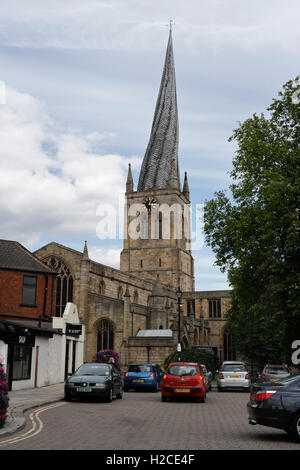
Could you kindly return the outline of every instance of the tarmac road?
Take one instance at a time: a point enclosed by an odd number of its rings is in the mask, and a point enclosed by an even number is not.
[[[290,441],[285,432],[260,426],[252,426],[248,424],[246,405],[249,398],[248,393],[236,392],[219,393],[214,391],[207,393],[207,400],[204,404],[182,399],[177,402],[161,403],[161,394],[149,392],[126,392],[122,400],[114,399],[112,403],[86,400],[68,403],[63,401],[44,405],[26,412],[26,427],[11,435],[0,436],[0,450],[144,450],[291,450],[300,450],[300,444]]]

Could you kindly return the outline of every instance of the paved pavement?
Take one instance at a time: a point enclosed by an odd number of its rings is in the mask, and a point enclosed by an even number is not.
[[[7,418],[4,427],[0,429],[0,437],[15,433],[24,427],[26,423],[26,419],[24,415],[26,411],[37,407],[62,400],[64,396],[64,383],[57,384],[36,388],[9,392],[9,405]]]

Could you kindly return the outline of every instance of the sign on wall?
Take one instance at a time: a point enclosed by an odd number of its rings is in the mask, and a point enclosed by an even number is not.
[[[66,323],[66,333],[65,331],[66,336],[79,337],[82,333],[82,325],[80,324],[75,325],[75,324]]]

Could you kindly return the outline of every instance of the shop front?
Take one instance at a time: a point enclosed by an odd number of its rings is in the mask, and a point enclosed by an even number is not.
[[[7,376],[9,390],[38,387],[51,383],[56,383],[60,380],[53,366],[58,360],[55,356],[56,347],[61,343],[62,339],[61,332],[48,327],[42,327],[34,326],[34,322],[18,322],[7,320],[0,320],[0,362],[2,363]],[[53,354],[52,361],[48,363],[49,351]]]

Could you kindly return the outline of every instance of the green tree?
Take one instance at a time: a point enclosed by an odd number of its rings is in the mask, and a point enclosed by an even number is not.
[[[164,368],[167,369],[168,365],[173,362],[178,362],[180,357],[180,362],[194,362],[206,365],[207,369],[211,371],[214,371],[218,369],[219,365],[217,357],[213,354],[205,350],[199,349],[183,349],[180,353],[176,351],[172,353],[165,359],[164,364]]]
[[[219,191],[212,200],[206,202],[205,213],[205,233],[206,241],[212,248],[216,256],[216,263],[223,272],[227,272],[232,289],[232,305],[227,317],[234,336],[236,349],[246,358],[260,364],[268,360],[279,360],[288,361],[291,356],[291,340],[300,338],[300,172],[300,104],[296,94],[300,91],[300,80],[297,76],[296,80],[287,82],[278,96],[268,109],[268,116],[255,114],[243,123],[234,131],[230,141],[235,141],[237,148],[231,173],[232,183],[227,191]]]

